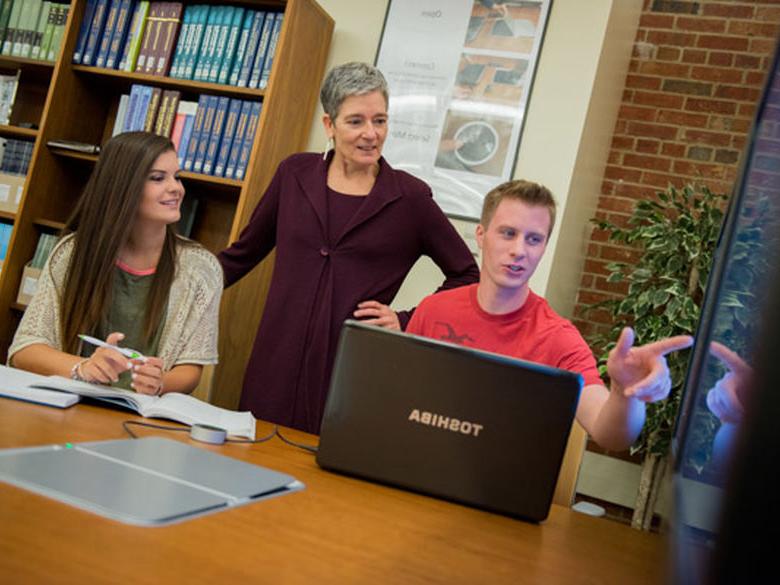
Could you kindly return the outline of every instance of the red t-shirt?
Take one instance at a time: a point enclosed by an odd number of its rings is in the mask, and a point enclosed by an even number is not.
[[[407,327],[406,332],[505,355],[582,374],[585,386],[593,384],[603,385],[592,352],[574,325],[554,312],[544,299],[531,292],[522,307],[510,313],[499,315],[487,313],[479,306],[477,298],[477,284],[444,291],[430,296],[420,303]]]

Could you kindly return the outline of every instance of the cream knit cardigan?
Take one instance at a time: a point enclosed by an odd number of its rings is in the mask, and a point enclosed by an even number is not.
[[[166,316],[158,347],[158,356],[163,360],[166,371],[179,364],[215,364],[218,360],[217,346],[219,307],[223,284],[223,272],[215,256],[199,245],[178,245],[177,266],[169,295]],[[9,349],[9,365],[16,352],[32,344],[42,343],[59,350],[63,348],[60,333],[60,303],[65,277],[74,246],[73,234],[64,238],[53,250],[41,273],[35,295],[26,310]],[[84,290],[84,295],[90,295],[91,291]]]

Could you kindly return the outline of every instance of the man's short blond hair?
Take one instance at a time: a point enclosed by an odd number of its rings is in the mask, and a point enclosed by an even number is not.
[[[501,184],[494,188],[485,196],[480,221],[483,228],[487,228],[500,202],[505,199],[520,201],[530,206],[539,206],[546,207],[550,216],[550,223],[548,237],[552,231],[556,216],[556,203],[550,191],[544,186],[527,180],[513,180]]]

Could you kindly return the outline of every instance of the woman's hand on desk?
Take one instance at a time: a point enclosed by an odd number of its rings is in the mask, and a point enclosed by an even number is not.
[[[131,387],[138,393],[153,395],[160,395],[163,390],[163,360],[157,357],[146,357],[145,360],[136,359],[132,361],[132,380]]]
[[[130,369],[132,365],[124,355],[114,349],[99,346],[89,358],[79,363],[76,368],[76,373],[80,379],[88,382],[110,384],[118,380],[120,374]],[[117,332],[113,332],[106,339],[107,344],[116,346],[124,338],[124,334]]]
[[[363,320],[364,323],[368,324],[396,330],[400,330],[401,328],[397,315],[390,307],[374,300],[364,301],[358,304],[358,308],[353,314],[355,318]]]

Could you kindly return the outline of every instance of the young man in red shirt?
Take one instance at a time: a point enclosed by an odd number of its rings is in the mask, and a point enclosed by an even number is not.
[[[624,329],[607,362],[612,391],[606,388],[599,375],[593,354],[575,327],[552,310],[545,300],[529,290],[529,281],[544,253],[555,219],[555,202],[549,190],[539,184],[518,180],[499,185],[486,196],[480,222],[476,230],[477,241],[482,251],[482,263],[479,283],[446,291],[427,297],[417,308],[406,332],[452,342],[580,373],[584,379],[584,386],[576,413],[577,420],[602,447],[612,450],[624,450],[636,440],[644,424],[646,403],[666,399],[672,383],[664,356],[669,352],[689,347],[693,341],[690,336],[678,336],[634,348],[634,331],[628,327]]]

